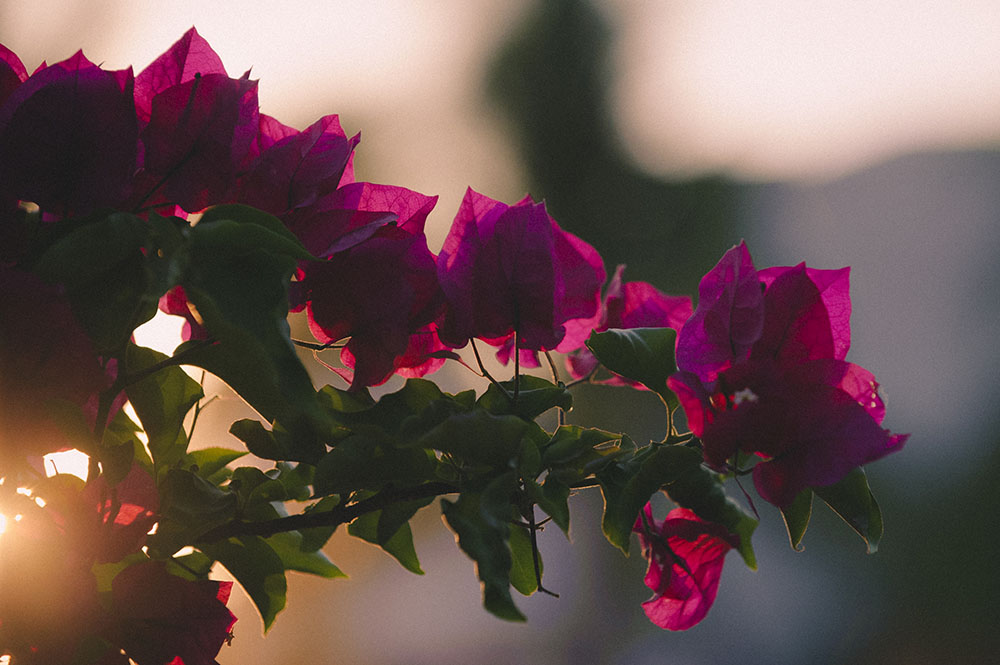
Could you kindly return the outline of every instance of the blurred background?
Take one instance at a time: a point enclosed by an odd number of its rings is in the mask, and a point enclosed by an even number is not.
[[[817,505],[803,554],[790,550],[778,510],[758,501],[763,523],[754,538],[761,569],[754,573],[730,556],[715,606],[702,624],[683,634],[661,631],[646,620],[639,603],[647,598],[642,557],[623,558],[599,534],[600,493],[583,493],[573,499],[572,545],[554,528],[541,535],[547,586],[561,594],[517,599],[529,623],[509,625],[483,612],[472,563],[458,549],[433,506],[417,516],[414,541],[426,574],[415,577],[378,550],[338,532],[325,551],[351,578],[331,581],[291,575],[288,606],[265,639],[248,600],[235,593],[236,639],[220,653],[219,663],[354,663],[400,665],[479,663],[887,663],[994,662],[1000,645],[995,608],[1000,586],[998,414],[1000,365],[994,343],[1000,317],[1000,7],[991,0],[960,2],[661,2],[633,0],[296,1],[2,0],[0,38],[29,68],[67,58],[78,49],[107,68],[144,67],[194,24],[219,54],[232,77],[252,68],[263,111],[301,129],[326,113],[339,113],[347,133],[363,132],[356,160],[358,178],[441,195],[428,229],[432,251],[439,248],[466,186],[511,203],[527,192],[545,201],[556,220],[600,249],[609,267],[628,262],[626,278],[647,280],[672,293],[696,293],[698,280],[729,247],[745,237],[758,266],[797,264],[828,268],[852,265],[853,347],[849,359],[874,371],[888,395],[887,428],[913,434],[904,451],[867,469],[885,516],[887,534],[875,556],[831,511]],[[637,441],[663,437],[656,399],[629,390],[583,386],[570,420],[629,432]],[[230,397],[207,409],[195,444],[238,446],[225,430],[242,407]],[[448,372],[434,376],[447,389],[461,388],[472,375]]]

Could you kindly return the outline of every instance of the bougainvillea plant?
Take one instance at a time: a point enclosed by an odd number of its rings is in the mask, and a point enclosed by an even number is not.
[[[210,580],[217,565],[228,570],[257,607],[266,630],[284,606],[287,570],[333,578],[343,575],[322,549],[337,527],[384,549],[408,569],[420,572],[408,521],[435,498],[461,549],[475,561],[486,609],[504,620],[524,620],[511,594],[545,591],[536,535],[546,520],[568,531],[573,493],[598,486],[606,501],[601,526],[609,542],[627,555],[634,532],[648,561],[646,614],[663,629],[684,630],[703,620],[716,595],[724,559],[731,548],[754,569],[753,533],[758,521],[749,497],[726,482],[749,473],[760,496],[780,508],[796,549],[808,525],[815,493],[876,549],[883,522],[861,467],[901,448],[907,438],[882,429],[884,408],[874,376],[845,360],[850,342],[848,270],[817,270],[803,265],[756,270],[745,244],[730,249],[700,283],[698,306],[641,282],[625,282],[621,265],[601,297],[607,273],[597,249],[562,229],[540,202],[501,203],[469,189],[438,256],[428,248],[423,226],[437,199],[399,187],[356,181],[352,158],[359,141],[328,115],[301,132],[258,112],[256,80],[230,77],[209,45],[192,29],[141,73],[104,70],[81,54],[29,73],[15,54],[0,46],[0,517],[0,653],[12,663],[210,664],[233,634],[235,618],[226,606],[232,584]],[[664,438],[641,446],[622,433],[564,424],[576,383],[596,381],[659,394],[668,419]],[[229,445],[188,449],[204,391],[180,366],[200,368],[226,382],[259,416],[232,423]],[[136,345],[133,332],[159,311],[185,318],[184,341],[169,355]],[[487,389],[447,393],[426,377],[447,362],[462,362],[489,380]],[[90,457],[87,478],[46,471],[43,455],[74,448]],[[340,363],[327,364],[332,385],[315,388],[301,350],[340,349]],[[491,345],[514,377],[497,381],[484,367],[478,345]],[[289,312],[303,312],[314,340],[292,338]],[[369,390],[398,374],[403,387],[375,399]],[[656,519],[650,499],[661,492],[676,508]],[[558,414],[551,432],[537,421],[550,410]],[[677,427],[682,406],[690,432]]]

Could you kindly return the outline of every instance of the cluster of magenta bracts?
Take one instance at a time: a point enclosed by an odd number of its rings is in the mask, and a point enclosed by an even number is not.
[[[301,262],[290,288],[291,309],[307,311],[310,330],[321,344],[343,343],[339,373],[356,390],[382,383],[392,376],[424,377],[475,338],[498,348],[499,359],[538,367],[538,352],[560,351],[573,378],[594,377],[599,362],[583,344],[591,332],[617,328],[668,327],[678,330],[677,372],[667,383],[680,398],[692,432],[701,439],[706,465],[728,473],[755,456],[754,482],[762,497],[784,509],[805,489],[837,483],[852,469],[899,449],[907,438],[881,429],[884,407],[872,374],[843,360],[850,344],[848,272],[795,267],[756,270],[744,245],[732,249],[702,281],[697,311],[687,297],[668,296],[645,282],[623,282],[620,265],[601,299],[606,272],[597,250],[559,227],[541,204],[526,199],[508,206],[469,189],[438,256],[428,249],[423,226],[437,199],[399,187],[355,181],[352,158],[360,137],[348,137],[333,115],[299,132],[258,111],[255,80],[228,77],[218,56],[193,29],[141,73],[103,70],[81,54],[28,75],[18,57],[0,45],[0,391],[5,404],[0,431],[0,461],[39,455],[66,447],[43,405],[53,398],[74,403],[96,419],[98,395],[114,382],[115,365],[99,358],[58,289],[18,266],[24,243],[17,220],[30,202],[49,224],[110,209],[188,217],[216,204],[243,203],[278,217],[316,260]],[[234,621],[224,606],[229,587],[186,581],[149,563],[114,578],[114,612],[96,610],[80,634],[102,634],[140,663],[163,662],[162,653],[142,653],[143,644],[161,644],[185,664],[211,663]],[[648,507],[634,526],[650,564],[646,582],[656,595],[644,605],[651,620],[667,629],[686,629],[704,617],[715,596],[724,556],[739,538],[681,508],[657,523]],[[76,546],[69,524],[111,519],[118,557],[137,551],[156,510],[156,490],[134,478],[118,488],[118,500],[135,508],[110,515],[110,506],[86,493],[76,492],[75,518],[60,517],[38,537],[64,539],[57,551],[84,553],[57,566],[65,571],[115,559]],[[211,336],[178,286],[160,299],[161,310],[187,318],[187,339]],[[127,623],[154,611],[144,625],[173,624],[177,629],[126,645]],[[11,640],[12,620],[0,612],[0,638]],[[96,589],[80,590],[80,606],[97,605]],[[48,343],[46,332],[60,329],[59,344]],[[638,386],[614,375],[605,382]],[[174,623],[181,614],[206,620]]]

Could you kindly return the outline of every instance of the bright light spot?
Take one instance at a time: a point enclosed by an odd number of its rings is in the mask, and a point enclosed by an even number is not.
[[[181,317],[169,315],[158,310],[152,319],[140,326],[134,330],[134,337],[136,344],[153,349],[165,354],[171,355],[173,351],[182,341],[182,331],[185,320]]]
[[[59,474],[70,474],[86,480],[88,473],[90,457],[77,449],[71,449],[69,450],[55,453],[51,453],[44,456],[44,462],[47,476],[50,477]]]
[[[2,534],[6,531],[7,525],[7,519],[5,515],[0,514],[0,534]],[[0,660],[0,664],[4,661]]]
[[[11,657],[7,655],[0,655],[0,665],[10,665],[11,661]]]
[[[32,491],[30,488],[26,488],[22,487],[23,488],[17,488],[15,492],[24,496],[31,497],[32,495]]]
[[[34,501],[39,507],[44,508],[46,504],[46,502],[43,498],[39,497],[34,497]]]
[[[195,549],[191,546],[184,546],[174,554],[174,558],[185,556],[195,553]]]
[[[131,419],[139,424],[140,420],[131,402],[126,402],[123,408],[123,410]],[[136,432],[136,437],[143,443],[149,453],[148,445],[149,441],[147,434],[143,431]]]

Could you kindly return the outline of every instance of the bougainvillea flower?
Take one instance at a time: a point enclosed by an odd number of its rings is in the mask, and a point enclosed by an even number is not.
[[[119,204],[127,199],[136,163],[138,132],[134,106],[132,69],[106,72],[78,52],[67,60],[38,70],[10,93],[0,110],[0,188],[5,195],[36,203],[44,210],[58,215],[83,214],[100,207]]]
[[[686,296],[673,296],[666,294],[647,282],[623,282],[622,277],[626,265],[618,265],[606,291],[602,306],[600,323],[593,330],[599,332],[611,329],[622,329],[646,327],[667,327],[679,331],[692,314],[692,300]],[[578,379],[590,375],[598,364],[597,358],[584,346],[566,357],[566,365],[572,377]],[[639,388],[645,388],[640,384],[615,375],[601,382],[613,385],[629,385]]]
[[[739,545],[738,536],[731,534],[721,525],[704,521],[687,508],[673,509],[661,523],[653,519],[651,506],[647,504],[632,531],[638,534],[643,554],[649,563],[644,583],[654,592],[653,597],[643,603],[643,609],[653,623],[668,630],[686,630],[700,622],[706,615],[715,600],[726,553]]]
[[[28,78],[26,70],[23,64],[17,55],[1,44],[0,45],[0,106],[18,86]]]
[[[342,128],[336,115],[329,115],[322,118],[305,130],[281,137],[272,142],[267,134],[257,140],[257,149],[261,151],[248,174],[241,178],[239,201],[278,216],[292,210],[310,205],[323,196],[337,189],[359,137],[348,138]],[[274,129],[274,123],[262,122],[261,128],[265,133]]]
[[[439,276],[447,301],[446,314],[440,333],[443,342],[455,348],[463,346],[472,338],[479,338],[500,346],[516,331],[519,348],[535,351],[556,349],[562,342],[577,349],[589,333],[585,326],[570,326],[569,321],[584,318],[592,328],[599,314],[600,289],[605,279],[603,262],[595,249],[575,236],[562,230],[547,213],[543,203],[534,203],[527,197],[511,207],[468,189],[437,261]],[[566,339],[570,328],[573,332],[573,339]]]
[[[698,309],[681,332],[677,353],[679,372],[668,379],[668,386],[679,396],[693,433],[701,438],[706,462],[721,469],[738,450],[764,459],[754,467],[754,483],[762,498],[784,508],[805,488],[836,484],[851,470],[902,448],[908,435],[894,435],[880,426],[886,412],[873,374],[844,360],[850,340],[848,270],[827,271],[807,269],[804,264],[756,272],[744,244],[732,249],[703,281]]]
[[[74,447],[76,443],[59,424],[56,413],[67,414],[66,408],[72,408],[90,419],[88,426],[93,427],[98,394],[112,383],[100,363],[92,343],[75,318],[68,302],[59,288],[46,284],[33,274],[0,265],[0,405],[0,457],[38,455]]]
[[[401,187],[363,182],[355,182],[344,185],[310,205],[292,211],[282,217],[286,225],[312,254],[321,258],[326,258],[362,242],[373,235],[381,227],[395,222],[398,227],[414,235],[422,234],[427,217],[437,202],[437,196],[428,196]]]
[[[428,336],[427,326],[439,316],[442,301],[433,254],[429,251],[423,230],[427,215],[438,200],[404,188],[366,183],[351,183],[286,217],[288,226],[310,251],[325,261],[300,263],[299,282],[292,285],[292,305],[307,304],[310,329],[322,344],[350,337],[340,356],[346,369],[338,370],[355,388],[383,383],[398,369],[407,368],[418,376],[441,365],[433,356],[445,349],[435,335]]]
[[[380,384],[389,378],[397,367],[396,359],[407,355],[412,335],[437,317],[441,301],[434,258],[428,249],[424,234],[411,234],[394,224],[379,229],[372,237],[357,245],[335,254],[325,261],[307,265],[302,281],[308,301],[309,327],[318,341],[328,343],[350,337],[342,355],[348,367],[353,367],[352,388]]]
[[[143,167],[135,183],[137,204],[152,205],[165,201],[176,204],[188,212],[197,212],[208,206],[229,201],[234,195],[237,174],[245,168],[252,157],[250,150],[258,132],[257,82],[248,78],[249,72],[240,79],[233,79],[223,74],[196,75],[191,79],[167,88],[153,97],[150,119],[141,134],[143,149]]]
[[[168,573],[163,562],[151,561],[129,566],[112,580],[113,613],[115,621],[115,640],[138,665],[162,665],[175,662],[178,657],[184,665],[217,665],[215,658],[224,642],[231,638],[231,629],[237,619],[226,606],[231,592],[232,582],[190,581]]]
[[[228,75],[220,58],[192,26],[181,38],[136,76],[134,93],[135,97],[136,113],[142,126],[149,122],[155,96],[171,87],[194,80],[198,76],[213,74]]]

